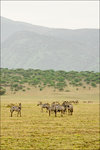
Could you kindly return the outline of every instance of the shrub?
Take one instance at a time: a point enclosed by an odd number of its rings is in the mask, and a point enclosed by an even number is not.
[[[70,90],[66,90],[65,92],[70,92]]]
[[[73,81],[78,82],[82,81],[81,80],[80,78],[77,78]]]
[[[15,87],[15,91],[18,91],[17,87],[16,89]]]
[[[59,91],[63,91],[64,90],[61,86],[59,89]]]
[[[40,90],[41,92],[43,89],[43,87],[41,87]]]
[[[6,92],[6,90],[4,88],[0,87],[0,95],[4,95]]]
[[[96,87],[96,84],[92,82],[91,85],[92,87]]]
[[[90,82],[91,81],[87,81],[86,84],[89,84]]]
[[[26,90],[25,89],[21,90],[25,92]]]
[[[82,83],[81,82],[77,85],[82,86]]]
[[[18,84],[13,84],[12,87],[14,87],[14,88],[18,87]]]
[[[86,86],[83,86],[83,88],[86,88]]]

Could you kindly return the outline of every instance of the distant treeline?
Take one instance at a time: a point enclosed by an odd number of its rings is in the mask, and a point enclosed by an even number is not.
[[[59,89],[57,90],[63,91],[69,84],[73,86],[78,87],[83,86],[81,87],[86,88],[86,84],[87,85],[94,87],[96,87],[98,83],[99,85],[100,74],[99,72],[87,71],[80,71],[82,72],[72,71],[68,72],[64,71],[45,70],[33,69],[23,70],[25,69],[15,69],[1,68],[0,71],[1,82],[0,80],[1,87],[1,91],[5,91],[4,87],[5,87],[9,86],[12,91],[16,91],[21,90],[25,91],[25,85],[27,83],[29,85],[36,87],[39,87],[41,91],[42,90],[46,87],[52,87],[55,89]],[[27,88],[28,90],[30,89],[28,88]]]

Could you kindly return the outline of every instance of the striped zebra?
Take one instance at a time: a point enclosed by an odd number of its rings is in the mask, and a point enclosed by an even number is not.
[[[19,106],[13,106],[10,108],[11,118],[14,111],[18,112],[17,115],[18,118],[19,113],[21,118],[21,103],[19,103]]]
[[[36,105],[41,107],[41,112],[43,112],[43,109],[46,109],[46,112],[48,112],[48,110],[50,106],[50,105],[51,104],[47,103],[42,104],[42,102],[40,102]]]
[[[70,104],[68,106],[68,114],[72,115],[73,113],[73,106],[74,105]]]

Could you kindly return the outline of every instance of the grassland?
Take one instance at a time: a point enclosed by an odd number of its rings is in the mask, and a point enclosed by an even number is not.
[[[6,95],[2,96],[1,99],[1,149],[4,150],[100,150],[99,143],[100,145],[99,132],[99,91],[98,87],[94,88],[88,89],[88,87],[84,89],[80,87],[78,91],[77,92],[76,88],[69,87],[70,92],[61,92],[56,90],[54,93],[54,90],[50,88],[46,88],[42,91],[33,87],[29,90],[25,91],[19,91],[14,94],[8,89],[5,90],[7,90]],[[61,102],[65,100],[79,100],[79,104],[75,105],[74,103],[74,112],[72,116],[65,114],[62,118],[58,112],[57,117],[56,116],[55,118],[53,113],[49,118],[49,114],[44,111],[42,114],[40,107],[37,106],[38,101],[47,102],[52,103],[50,102],[57,101]],[[22,117],[17,117],[15,112],[11,118],[9,110],[6,106],[11,103],[18,103],[21,102],[22,104]],[[94,102],[89,104],[87,103],[83,103],[83,101],[87,101],[90,100]]]

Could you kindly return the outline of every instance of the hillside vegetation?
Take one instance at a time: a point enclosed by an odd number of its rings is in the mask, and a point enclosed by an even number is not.
[[[68,72],[64,71],[44,70],[45,71],[37,69],[39,70],[30,69],[26,70],[22,69],[10,69],[4,68],[6,69],[1,69],[0,75],[1,77],[1,95],[5,93],[6,92],[5,89],[6,87],[10,87],[11,92],[12,91],[16,91],[16,92],[20,90],[25,91],[26,89],[29,90],[31,89],[26,86],[27,85],[32,86],[36,88],[39,88],[41,92],[44,88],[49,87],[53,88],[55,90],[70,92],[67,89],[67,87],[72,86],[76,88],[76,90],[79,90],[80,87],[85,88],[88,86],[89,90],[91,87],[95,87],[98,86],[99,82],[100,73],[91,71],[84,71],[80,72],[72,71]]]

